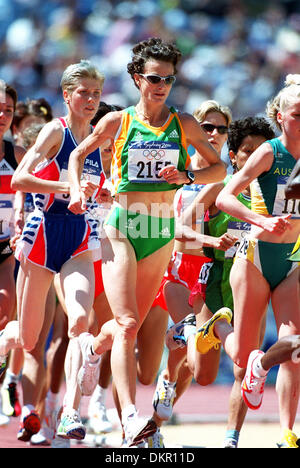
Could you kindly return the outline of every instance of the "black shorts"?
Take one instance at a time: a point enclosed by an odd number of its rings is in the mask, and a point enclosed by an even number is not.
[[[0,242],[0,264],[2,263],[9,257],[14,253],[10,246],[10,240],[5,240],[7,241]]]

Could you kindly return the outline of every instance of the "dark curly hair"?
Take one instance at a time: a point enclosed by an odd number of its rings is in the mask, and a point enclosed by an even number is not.
[[[49,122],[53,119],[53,115],[51,106],[46,99],[42,98],[37,99],[31,99],[33,100],[28,99],[25,101],[19,101],[17,102],[14,116],[13,121],[13,125],[18,127],[24,118],[28,116],[34,116],[43,118],[45,122]]]
[[[174,44],[170,43],[163,42],[163,40],[159,38],[150,38],[135,45],[132,50],[133,53],[132,60],[127,66],[127,70],[133,80],[135,73],[139,74],[144,72],[144,67],[146,62],[152,59],[172,63],[174,67],[174,74],[178,73],[176,67],[181,58],[181,53],[177,47]]]
[[[101,118],[105,116],[107,113],[115,111],[119,111],[123,109],[123,107],[121,106],[115,105],[111,105],[101,101],[99,105],[98,109],[94,117],[91,121],[91,125],[95,126]]]
[[[16,108],[16,106],[18,97],[16,89],[10,85],[6,83],[2,80],[0,80],[0,91],[11,97],[13,101],[14,111]]]
[[[252,135],[259,135],[264,137],[268,140],[275,138],[275,133],[271,125],[265,118],[261,117],[247,117],[247,118],[234,121],[229,127],[228,140],[228,149],[232,151],[236,154],[238,151],[245,137]]]

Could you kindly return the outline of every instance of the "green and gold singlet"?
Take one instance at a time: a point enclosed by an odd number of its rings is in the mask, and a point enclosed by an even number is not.
[[[169,184],[161,177],[158,174],[161,169],[167,165],[172,164],[176,166],[182,172],[190,166],[190,158],[187,151],[187,145],[185,135],[179,118],[175,109],[171,107],[169,116],[165,124],[161,127],[153,127],[140,120],[137,115],[133,106],[123,110],[122,122],[114,142],[111,172],[112,182],[114,193],[133,191],[164,191],[177,189],[180,187],[175,184]]]

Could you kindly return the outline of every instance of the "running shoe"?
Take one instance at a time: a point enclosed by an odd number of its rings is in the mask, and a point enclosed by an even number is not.
[[[67,413],[63,413],[61,416],[60,422],[57,429],[56,434],[57,436],[68,439],[72,439],[81,440],[85,438],[86,432],[85,426],[82,423],[79,414],[76,410],[74,410]]]
[[[145,438],[146,446],[145,448],[164,448],[164,440],[159,428],[157,428],[157,431],[151,436],[146,439]]]
[[[167,330],[166,337],[166,345],[169,350],[174,350],[179,348],[183,348],[186,346],[187,342],[184,335],[184,330],[186,326],[194,327],[196,335],[196,319],[194,314],[190,314],[183,319],[183,320],[172,326]]]
[[[39,432],[31,437],[30,442],[31,445],[44,446],[50,446],[55,434],[56,424],[57,419],[56,418],[58,411],[57,409],[53,409],[52,413],[46,412]]]
[[[250,409],[254,410],[258,410],[262,404],[264,388],[264,385],[266,381],[267,375],[264,377],[256,377],[253,372],[253,366],[255,359],[260,355],[264,354],[261,350],[256,350],[251,352],[249,356],[248,361],[246,372],[241,386],[242,396],[246,404]]]
[[[0,392],[0,427],[4,427],[8,425],[10,421],[10,418],[6,415],[2,413],[2,397]]]
[[[152,403],[153,407],[159,418],[163,420],[167,420],[171,417],[173,409],[174,400],[176,396],[176,383],[171,383],[163,378],[162,372],[158,379]]]
[[[37,413],[33,410],[31,412],[20,421],[20,426],[19,431],[17,435],[17,439],[25,442],[30,441],[30,440],[32,436],[40,431],[41,425],[40,419]]]
[[[147,441],[143,440],[135,445],[134,446],[130,446],[125,438],[123,438],[122,441],[121,448],[147,448],[146,446],[146,442]]]
[[[40,431],[38,433],[33,435],[30,440],[30,445],[35,446],[50,446],[51,444],[51,438],[47,437],[47,433],[45,431],[43,427],[42,427]]]
[[[222,448],[238,448],[238,442],[237,440],[232,438],[227,438],[229,439],[226,439],[224,443],[224,447]]]
[[[4,372],[6,368],[7,361],[7,357],[5,356],[0,356],[0,378]]]
[[[1,376],[4,372],[6,368],[7,360],[7,355],[2,356],[1,354],[0,357],[0,378]],[[1,330],[0,333],[0,339],[2,335],[3,335],[4,331],[5,330]]]
[[[277,447],[280,448],[299,448],[299,446],[297,443],[298,439],[297,435],[290,430],[289,429],[285,429],[283,435],[282,441],[279,443],[277,443]]]
[[[91,362],[89,356],[91,352],[91,341],[92,335],[88,333],[82,333],[78,339],[81,349],[83,359],[83,363],[78,373],[78,377],[77,378],[80,389],[83,396],[91,396],[93,393],[99,380],[100,370],[100,355],[96,362]]]
[[[219,349],[221,341],[215,336],[214,331],[214,326],[217,321],[225,319],[230,325],[232,318],[232,312],[228,307],[223,307],[213,315],[213,317],[203,324],[196,334],[195,341],[196,350],[202,354],[206,354],[211,348]]]
[[[4,383],[1,389],[2,403],[2,409],[4,414],[8,416],[10,416],[17,417],[21,415],[21,406],[19,400],[17,388],[17,383],[13,382],[12,382],[7,385]]]
[[[0,379],[1,377],[4,372],[6,368],[7,362],[7,355],[4,356],[0,355]],[[0,339],[4,331],[2,329],[2,332],[0,332]]]
[[[147,438],[153,435],[157,431],[157,426],[153,419],[148,420],[143,418],[140,418],[136,412],[135,414],[129,417],[124,425],[124,429],[125,439],[128,447],[133,447],[138,445]]]
[[[107,417],[106,408],[104,404],[100,402],[94,402],[90,404],[88,409],[89,421],[89,425],[93,432],[96,434],[110,433],[114,429],[112,424]]]
[[[71,448],[71,443],[70,439],[65,439],[59,436],[55,435],[52,441],[51,442],[51,448]]]
[[[0,412],[0,426],[1,428],[5,427],[9,424],[10,420],[10,418],[9,417],[5,415]]]
[[[54,433],[53,437],[51,441],[51,448],[71,448],[71,443],[70,439],[64,438],[57,435],[56,428],[58,425],[59,416],[61,412],[61,408],[57,409],[54,409],[52,415],[52,421],[54,425]]]

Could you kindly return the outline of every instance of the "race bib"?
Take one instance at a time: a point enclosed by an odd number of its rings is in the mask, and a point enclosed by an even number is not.
[[[81,180],[87,180],[97,185],[99,185],[99,175],[96,175],[91,173],[83,172],[81,178]],[[70,194],[66,193],[55,193],[54,197],[56,201],[57,200],[62,201],[69,204]],[[60,173],[60,179],[59,177],[60,182],[67,182],[68,180],[68,169],[63,168]],[[92,197],[89,198],[88,203],[92,203],[98,191],[98,189],[96,189]]]
[[[300,200],[293,199],[287,200],[285,197],[285,189],[288,177],[280,176],[279,175],[277,185],[277,192],[276,196],[272,216],[282,216],[290,214],[292,219],[300,219]]]
[[[250,232],[250,228],[251,228],[250,224],[245,222],[239,221],[229,221],[227,231],[227,233],[238,238],[234,245],[225,252],[225,258],[232,258],[235,256],[236,252],[246,235]]]
[[[246,235],[242,240],[237,250],[238,250],[238,257],[246,259],[248,259],[248,253],[250,245],[250,241],[248,237]]]
[[[204,263],[201,268],[198,280],[198,283],[205,285],[206,285],[209,277],[210,269],[212,268],[213,264],[213,262],[206,262],[208,263]]]
[[[159,176],[159,171],[168,165],[178,166],[179,154],[179,148],[177,142],[163,142],[151,141],[147,142],[143,141],[133,141],[129,143],[128,156],[128,178],[130,182],[139,183],[164,183],[165,179]]]
[[[12,200],[5,200],[1,199],[0,202],[0,239],[3,239],[9,237],[13,234],[13,215],[14,213],[13,208],[13,204]],[[2,193],[2,197],[4,196]]]

